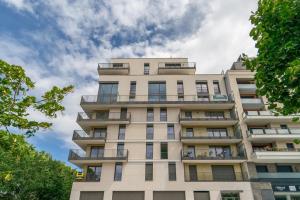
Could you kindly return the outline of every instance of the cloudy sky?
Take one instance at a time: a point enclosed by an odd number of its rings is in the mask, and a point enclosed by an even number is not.
[[[36,83],[35,93],[39,94],[55,85],[62,86],[72,84],[76,87],[75,92],[67,97],[64,103],[66,111],[53,121],[54,125],[51,130],[41,132],[35,137],[29,140],[39,149],[50,152],[54,158],[66,161],[69,148],[77,148],[71,141],[72,131],[79,128],[75,121],[77,112],[81,110],[79,106],[80,96],[86,94],[96,94],[97,88],[97,74],[96,69],[97,63],[106,61],[112,57],[188,57],[190,61],[197,61],[197,73],[218,73],[229,68],[241,53],[246,53],[253,57],[256,53],[254,43],[249,36],[251,25],[248,20],[250,15],[256,8],[256,0],[163,0],[71,0],[45,0],[41,1],[29,0],[0,0],[0,58],[5,60],[12,64],[22,65]],[[33,112],[33,118],[44,119],[37,113]]]

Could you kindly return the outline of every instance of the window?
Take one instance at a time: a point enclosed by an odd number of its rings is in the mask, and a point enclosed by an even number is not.
[[[208,130],[207,128],[208,136],[211,137],[227,137],[227,129],[223,128],[220,129],[216,128],[209,128]]]
[[[161,108],[160,111],[160,121],[167,121],[167,109],[165,108]]]
[[[114,180],[117,181],[121,181],[122,177],[122,163],[116,163],[115,166]]]
[[[168,124],[167,131],[167,138],[170,139],[175,139],[174,126],[174,124]]]
[[[176,163],[174,162],[170,162],[169,164],[168,162],[168,167],[169,177],[169,181],[176,181]]]
[[[126,125],[119,125],[119,129],[118,138],[120,140],[124,140],[125,139],[125,135]]]
[[[283,124],[281,124],[280,127],[282,129],[288,129],[287,125]]]
[[[208,191],[194,191],[194,200],[210,200],[210,196]]]
[[[105,128],[94,128],[94,136],[93,134],[94,138],[105,138],[106,136],[107,129]]]
[[[207,82],[205,81],[197,81],[196,84],[197,93],[208,93],[208,89]]]
[[[221,193],[222,200],[240,200],[240,197],[239,193],[235,192],[231,192],[229,193],[225,192],[227,193]]]
[[[168,144],[166,143],[161,143],[161,159],[168,159]]]
[[[226,158],[230,158],[231,156],[231,151],[229,146],[210,146],[209,149],[209,157],[213,157]]]
[[[118,83],[103,83],[103,82],[99,84],[98,99],[98,101],[106,103],[112,102],[116,102],[117,101],[118,87]]]
[[[122,68],[123,67],[123,63],[112,63],[112,67],[115,68]]]
[[[153,179],[153,163],[146,163],[145,166],[145,180],[148,181],[152,181]]]
[[[184,92],[183,82],[181,81],[177,81],[177,92],[178,96],[183,96]]]
[[[149,82],[148,85],[148,100],[151,101],[166,101],[166,83],[164,82]]]
[[[223,119],[224,117],[224,112],[205,112],[205,116],[209,118],[216,119]]]
[[[189,181],[198,181],[198,179],[197,166],[195,165],[189,165]]]
[[[100,181],[101,176],[102,166],[88,166],[87,170],[86,179],[88,181]]]
[[[107,120],[109,117],[109,112],[107,111],[97,111],[96,114],[96,119]]]
[[[154,138],[153,134],[154,136],[154,129],[152,123],[151,125],[147,125],[146,132],[146,139],[152,140]]]
[[[185,111],[184,114],[185,114],[185,118],[190,119],[192,119],[192,112],[190,111]]]
[[[124,155],[124,143],[118,143],[117,146],[117,157],[123,157]]]
[[[147,108],[147,121],[154,121],[154,113],[153,108]]]
[[[91,147],[90,156],[92,158],[100,158],[104,156],[104,147],[102,146],[93,146]]]
[[[130,92],[129,99],[131,100],[135,99],[136,95],[136,81],[131,81],[130,84]]]
[[[153,159],[153,143],[146,143],[146,159]]]
[[[186,136],[189,137],[193,137],[194,136],[193,129],[194,128],[186,128]]]
[[[266,165],[256,165],[256,169],[257,173],[267,173],[268,171],[268,169]]]
[[[217,81],[213,81],[214,94],[220,94],[221,92],[220,91],[219,82]]]
[[[144,63],[144,75],[149,75],[150,66],[149,63]]]
[[[120,119],[123,120],[127,120],[127,108],[121,108]]]
[[[276,166],[277,172],[293,172],[292,166],[288,165],[278,165]]]
[[[180,68],[181,67],[181,63],[165,63],[165,67],[168,68]]]
[[[292,143],[286,143],[286,145],[287,149],[292,151],[293,149],[294,151],[294,144]]]

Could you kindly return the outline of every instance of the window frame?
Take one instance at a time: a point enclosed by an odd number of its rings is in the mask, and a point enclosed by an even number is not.
[[[168,165],[168,169],[169,181],[176,181],[177,177],[176,170],[176,163],[174,162],[169,162]]]
[[[114,181],[121,181],[122,179],[122,173],[123,167],[122,163],[116,163],[115,166],[114,177]],[[121,171],[116,171],[119,170]]]
[[[145,181],[153,181],[153,163],[149,162],[146,162],[145,165]]]

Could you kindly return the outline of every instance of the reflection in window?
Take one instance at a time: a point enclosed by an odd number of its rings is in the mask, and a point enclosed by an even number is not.
[[[148,85],[148,100],[151,101],[166,101],[166,83],[164,82],[149,82]]]
[[[118,83],[101,83],[99,84],[98,101],[105,103],[115,102],[117,101],[118,87]]]

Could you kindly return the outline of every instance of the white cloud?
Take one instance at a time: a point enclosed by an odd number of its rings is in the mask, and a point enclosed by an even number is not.
[[[65,113],[54,120],[53,132],[70,146],[72,132],[77,126],[75,122],[77,113],[80,109],[79,104],[81,94],[96,94],[97,88],[96,82],[85,82],[86,77],[92,77],[92,79],[97,80],[96,64],[112,57],[136,57],[140,55],[147,57],[168,57],[172,56],[187,57],[192,61],[197,61],[197,73],[220,73],[222,69],[227,70],[242,52],[255,56],[256,51],[254,44],[249,35],[251,25],[249,21],[250,12],[256,9],[257,0],[212,0],[208,1],[202,0],[163,1],[155,0],[105,0],[101,1],[59,0],[46,0],[38,2],[27,0],[3,0],[11,7],[33,13],[38,19],[40,15],[55,22],[65,38],[56,37],[50,28],[27,33],[29,38],[34,40],[38,43],[52,45],[55,50],[48,63],[43,62],[33,47],[26,46],[19,41],[8,36],[0,35],[0,57],[11,63],[19,64],[25,67],[31,77],[38,82],[36,90],[41,91],[48,89],[55,84],[61,85],[76,84],[76,91],[67,97],[64,103],[67,109]],[[112,43],[112,37],[118,37],[125,41],[119,41],[120,44],[115,47]],[[130,41],[132,36],[136,40]]]

